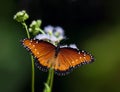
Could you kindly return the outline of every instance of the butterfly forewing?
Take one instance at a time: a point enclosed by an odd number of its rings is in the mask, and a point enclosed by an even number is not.
[[[48,42],[40,40],[41,41],[26,39],[23,40],[23,44],[28,50],[32,51],[31,52],[38,61],[36,61],[37,64],[36,65],[41,68],[43,67],[44,68],[49,68],[51,63],[52,57],[54,57],[55,53],[55,46]],[[43,68],[42,70],[44,70]]]

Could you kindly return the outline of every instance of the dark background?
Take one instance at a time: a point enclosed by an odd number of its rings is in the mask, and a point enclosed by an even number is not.
[[[53,92],[120,92],[120,34],[120,0],[33,0],[5,0],[0,2],[0,92],[30,92],[31,88],[31,64],[30,57],[27,51],[20,45],[20,40],[26,38],[26,33],[20,24],[13,20],[14,14],[19,11],[25,9],[30,16],[30,18],[26,23],[30,24],[32,20],[41,19],[42,21],[42,28],[47,25],[60,26],[64,28],[66,36],[69,38],[65,43],[76,43],[79,49],[82,49],[90,52],[95,58],[95,62],[91,64],[85,65],[75,70],[70,74],[64,77],[60,77],[55,75],[53,88]],[[43,87],[47,77],[47,73],[41,71],[36,68],[35,71],[35,92],[42,92]]]

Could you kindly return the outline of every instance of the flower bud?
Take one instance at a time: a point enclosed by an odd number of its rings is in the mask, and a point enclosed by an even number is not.
[[[18,12],[17,12],[15,16],[14,14],[14,19],[19,22],[23,22],[29,18],[29,15],[25,12],[27,11],[23,10]]]
[[[40,27],[42,22],[43,21],[39,20],[34,21],[36,20],[32,21],[32,23],[30,25],[29,31],[33,33],[33,35],[34,35],[38,34],[41,30]]]

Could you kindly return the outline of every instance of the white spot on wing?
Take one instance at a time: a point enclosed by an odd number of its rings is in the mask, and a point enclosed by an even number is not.
[[[81,51],[84,53],[84,50]]]
[[[86,58],[87,57],[84,57],[85,61],[87,61]]]
[[[32,42],[32,40],[29,41]]]
[[[84,55],[85,56],[86,56],[85,52]]]
[[[38,43],[38,41],[35,42]]]

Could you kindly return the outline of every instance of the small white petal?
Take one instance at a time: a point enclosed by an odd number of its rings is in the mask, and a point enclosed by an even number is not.
[[[69,47],[73,48],[78,49],[76,45],[74,44],[70,44]]]
[[[58,26],[54,28],[56,32],[60,34],[60,35],[64,35],[64,30],[60,27]]]
[[[49,34],[50,33],[52,33],[54,29],[54,27],[50,25],[49,25],[45,27],[44,26],[44,31]]]
[[[58,41],[58,37],[57,39],[54,35],[50,35],[52,36],[49,36],[49,39],[53,42],[54,42]]]
[[[60,48],[69,47],[67,45],[63,45],[61,46],[60,47]]]
[[[66,38],[65,36],[61,35],[58,37],[59,42],[60,41]]]
[[[49,35],[45,34],[39,34],[35,36],[35,40],[36,39],[40,40],[49,39]]]

